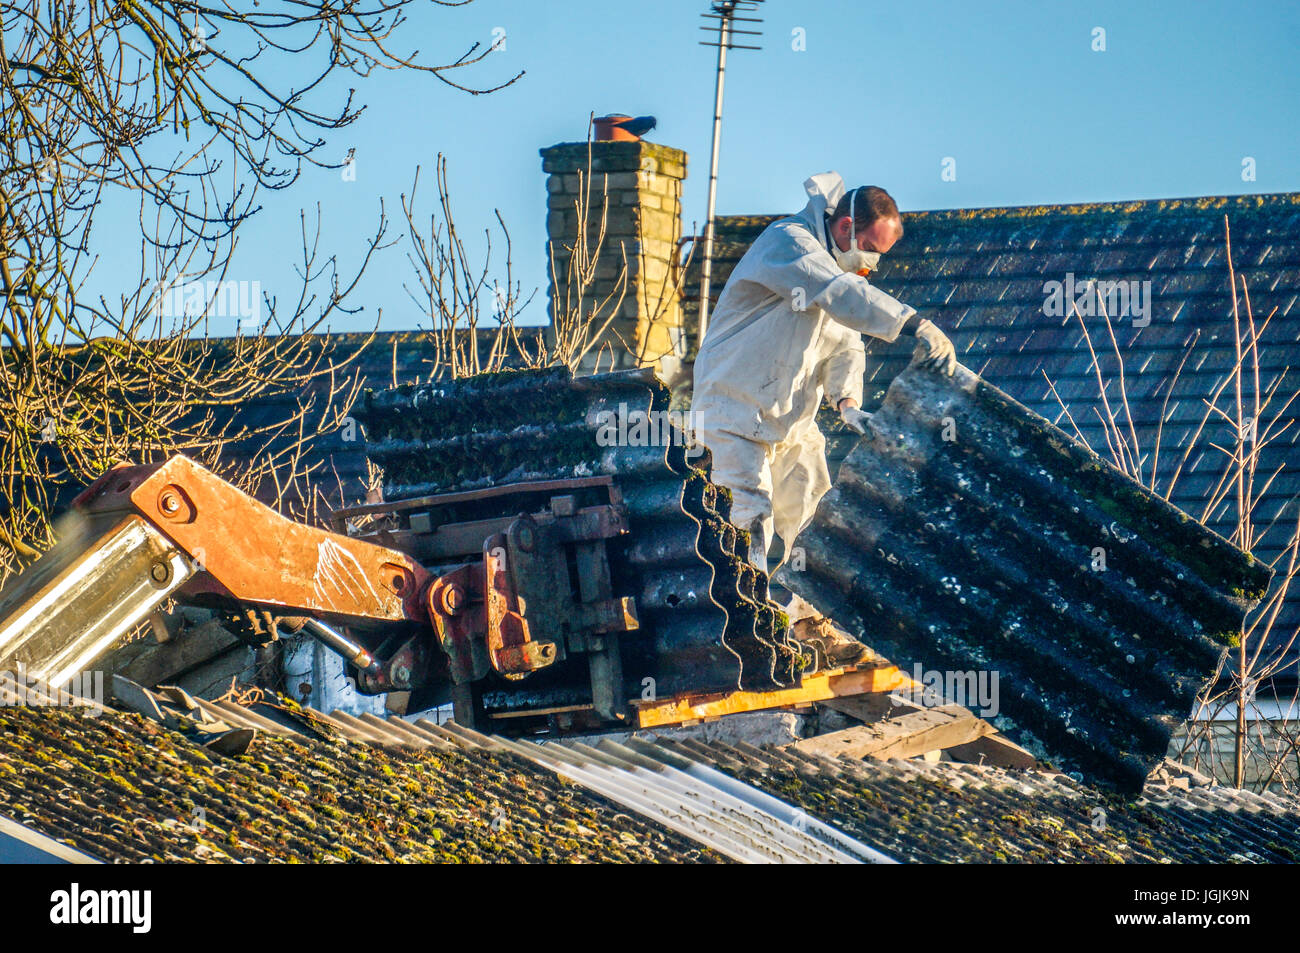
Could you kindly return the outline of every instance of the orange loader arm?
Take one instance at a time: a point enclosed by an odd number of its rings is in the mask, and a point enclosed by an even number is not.
[[[118,467],[106,473],[74,500],[74,508],[90,517],[140,516],[174,543],[201,573],[181,588],[188,597],[206,593],[269,610],[326,617],[345,624],[362,620],[429,623],[428,610],[419,600],[431,576],[405,553],[289,520],[186,457],[177,454],[163,463]]]
[[[59,543],[0,593],[0,671],[22,665],[30,676],[60,686],[168,598],[236,604],[290,617],[302,617],[314,634],[363,670],[375,666],[368,653],[330,625],[432,624],[426,598],[432,580],[429,573],[405,553],[289,520],[180,454],[160,463],[120,466],[105,473],[74,500],[73,511],[61,527]]]

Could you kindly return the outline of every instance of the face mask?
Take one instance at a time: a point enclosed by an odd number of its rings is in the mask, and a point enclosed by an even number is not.
[[[831,248],[837,263],[842,270],[865,277],[878,268],[881,253],[873,251],[865,251],[857,247],[856,236],[856,220],[853,214],[857,190],[855,190],[849,204],[850,232],[848,250],[840,251],[832,239]]]
[[[879,252],[871,252],[862,250],[852,245],[848,251],[842,251],[835,247],[834,252],[836,261],[843,271],[858,274],[865,277],[878,268],[878,264],[881,256]]]

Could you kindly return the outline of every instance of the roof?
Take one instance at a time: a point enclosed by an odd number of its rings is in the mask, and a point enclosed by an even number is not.
[[[0,708],[0,813],[20,821],[22,839],[108,861],[377,861],[514,862],[554,861],[781,862],[1293,862],[1300,858],[1300,800],[1228,789],[1175,764],[1157,770],[1139,796],[1102,791],[1047,770],[1012,771],[970,764],[832,759],[789,748],[652,736],[598,744],[529,742],[482,735],[453,725],[320,713],[273,701],[252,706],[196,701],[172,690],[136,693],[153,718],[107,709],[40,707]],[[243,755],[223,757],[195,742],[200,725],[212,730],[216,717],[231,735],[257,733],[253,742],[226,747]]]
[[[1043,771],[1011,771],[982,765],[898,760],[866,762],[806,755],[793,750],[697,741],[682,743],[660,740],[668,753],[710,766],[800,808],[810,818],[825,823],[903,863],[969,862],[988,863],[1223,863],[1228,862],[1295,863],[1300,858],[1300,801],[1275,795],[1261,795],[1177,777],[1153,780],[1141,795],[1122,795],[1089,787],[1065,775]]]
[[[1148,327],[1116,322],[1117,345],[1125,356],[1126,390],[1140,444],[1150,448],[1164,413],[1159,486],[1165,487],[1205,413],[1202,400],[1236,363],[1223,222],[1228,218],[1236,273],[1247,283],[1257,321],[1277,310],[1260,340],[1260,388],[1266,390],[1285,375],[1276,407],[1299,385],[1293,370],[1300,358],[1300,193],[1006,208],[904,212],[905,236],[885,258],[873,282],[933,319],[952,337],[961,363],[1033,411],[1074,432],[1046,382],[1050,378],[1090,447],[1105,449],[1097,376],[1078,317],[1044,315],[1045,282],[1075,280],[1150,280],[1152,310]],[[1260,473],[1279,471],[1254,516],[1262,526],[1280,516],[1279,524],[1252,548],[1267,563],[1279,556],[1296,516],[1294,501],[1300,493],[1300,400],[1278,415],[1283,435],[1261,453]],[[1224,465],[1211,444],[1230,445],[1234,437],[1225,422],[1212,415],[1169,499],[1198,520]],[[778,215],[719,217],[713,280],[715,296],[752,240]],[[893,378],[907,365],[911,345],[867,339],[866,410],[878,408]],[[1103,317],[1088,326],[1114,406],[1119,403],[1116,366]],[[1300,628],[1300,587],[1292,589],[1275,628],[1285,637]],[[1227,537],[1235,523],[1227,501],[1206,523]],[[683,284],[689,321],[695,313],[699,263]],[[1190,342],[1196,345],[1164,407],[1166,393]]]
[[[938,673],[945,685],[935,693],[975,709],[1018,744],[1059,766],[1136,791],[1163,756],[1228,646],[1237,643],[1243,617],[1266,593],[1270,573],[1259,562],[1211,532],[964,367],[951,378],[914,365],[895,377],[866,434],[845,460],[778,579],[902,668]]]
[[[0,707],[0,814],[103,861],[320,862],[357,861],[440,862],[716,862],[719,854],[569,782],[509,751],[468,748],[383,749],[336,738],[260,736],[245,756],[225,759],[137,714],[59,707]]]
[[[115,697],[124,706],[173,728],[181,717],[202,723],[212,744],[227,752],[244,750],[259,732],[298,739],[324,729],[357,743],[393,749],[469,750],[512,753],[567,782],[583,787],[731,859],[744,862],[889,863],[881,854],[820,824],[791,824],[795,809],[748,786],[706,770],[681,771],[658,760],[648,759],[604,737],[594,748],[577,740],[545,745],[481,734],[448,721],[442,725],[428,719],[379,718],[369,714],[358,718],[337,710],[329,714],[288,704],[274,696],[251,699],[247,706],[228,701],[213,703],[195,699],[172,687],[153,692],[119,678],[114,680]]]
[[[314,356],[328,350],[321,366],[325,372],[302,387],[279,392],[274,388],[231,409],[229,420],[233,431],[275,429],[292,419],[301,406],[311,403],[304,425],[308,438],[298,472],[311,467],[309,492],[317,492],[332,507],[365,499],[369,483],[364,429],[346,418],[338,425],[323,415],[331,387],[348,390],[350,378],[356,377],[359,400],[366,390],[377,390],[431,379],[446,356],[445,336],[441,347],[431,331],[395,331],[370,333],[315,333],[308,336],[307,354]],[[239,473],[250,455],[262,449],[266,436],[256,436],[242,441],[233,441],[224,448],[217,471]],[[296,436],[294,427],[272,442],[273,451],[287,452]],[[236,346],[237,338],[223,338],[206,341],[216,354]],[[494,339],[494,329],[479,330],[480,353],[488,352]],[[274,481],[265,481],[256,494],[264,502],[273,503]],[[225,421],[221,408],[205,408],[219,425]],[[530,335],[541,328],[518,328],[520,337],[531,343]],[[293,497],[286,502],[301,510],[304,502]],[[338,369],[332,374],[327,371],[331,363]]]

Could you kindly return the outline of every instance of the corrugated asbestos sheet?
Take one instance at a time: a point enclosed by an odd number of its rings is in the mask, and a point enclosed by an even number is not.
[[[186,720],[172,730],[135,713],[30,705],[0,707],[0,814],[93,858],[109,862],[379,862],[434,863],[726,862],[722,855],[587,788],[560,780],[553,771],[503,748],[451,744],[436,738],[429,744],[358,744],[335,725],[300,710],[297,731],[269,726],[267,716],[220,705],[220,718],[261,731],[244,757],[221,757],[201,745]]]
[[[385,469],[384,495],[390,501],[520,482],[606,475],[615,478],[628,509],[629,535],[610,547],[615,594],[634,596],[642,628],[623,636],[625,698],[640,697],[645,678],[652,678],[660,698],[685,691],[767,690],[797,683],[798,648],[788,637],[788,619],[767,602],[767,579],[736,554],[747,549],[747,536],[727,522],[731,498],[704,477],[705,456],[690,452],[669,415],[669,393],[650,371],[631,371],[576,378],[562,367],[403,387],[370,394],[358,415],[366,424],[369,457]],[[591,698],[585,661],[566,660],[485,695],[489,712],[579,704]],[[459,519],[484,519],[517,512],[518,503],[506,496],[457,514]]]
[[[151,715],[52,706],[0,707],[0,814],[92,858],[120,862],[160,861],[675,862],[1160,862],[1294,862],[1300,858],[1300,801],[1224,788],[1175,765],[1160,768],[1137,798],[1090,787],[1058,773],[915,761],[865,762],[810,756],[796,750],[661,738],[589,747],[574,742],[537,744],[485,736],[450,724],[321,713],[268,699],[253,706],[199,702],[186,718],[176,693],[165,690],[135,698]],[[200,745],[194,729],[205,717],[259,733],[241,757],[221,757]]]
[[[440,725],[423,718],[411,723],[402,719],[356,718],[337,711],[327,716],[311,710],[303,713],[328,725],[353,741],[392,749],[403,748],[509,752],[616,803],[655,823],[735,861],[757,863],[894,863],[892,859],[761,790],[653,744],[632,739],[627,746],[604,740],[594,747],[576,742],[538,744],[473,732],[450,722]],[[261,705],[261,713],[228,703],[210,711],[229,722],[281,735],[300,733],[296,728],[266,717],[280,713]]]
[[[655,746],[768,793],[863,844],[905,863],[1296,863],[1300,858],[1300,800],[1273,794],[1261,795],[1215,784],[1195,774],[1161,768],[1138,797],[1090,787],[1065,775],[1038,770],[1012,771],[981,765],[909,760],[861,761],[808,756],[795,750],[660,739]]]
[[[1254,544],[1254,555],[1268,562],[1280,556],[1295,522],[1300,480],[1300,400],[1284,406],[1300,362],[1300,192],[1272,194],[1046,206],[903,212],[904,237],[884,258],[872,282],[930,317],[952,337],[961,362],[1020,402],[1073,433],[1047,383],[1050,378],[1091,447],[1105,448],[1096,372],[1078,317],[1044,315],[1046,281],[1150,281],[1149,325],[1122,319],[1114,327],[1126,370],[1125,387],[1141,446],[1151,448],[1161,425],[1160,473],[1163,486],[1174,472],[1206,411],[1203,402],[1236,364],[1224,226],[1229,219],[1236,275],[1248,287],[1257,322],[1272,314],[1260,340],[1260,385],[1265,391],[1281,382],[1276,400],[1278,439],[1261,450],[1259,471],[1271,478],[1253,515],[1260,526],[1277,525]],[[1224,467],[1224,456],[1209,444],[1231,447],[1236,435],[1229,422],[1213,414],[1173,489],[1172,503],[1199,519]],[[750,243],[775,216],[722,216],[717,223],[713,288],[715,296]],[[878,407],[893,377],[906,367],[911,346],[864,338],[867,349],[865,409]],[[1300,587],[1292,587],[1275,627],[1274,650],[1280,652],[1300,624]],[[1085,318],[1104,376],[1114,379],[1116,363],[1103,317]],[[1206,521],[1214,531],[1229,537],[1236,526],[1231,496]],[[696,260],[683,284],[688,322],[693,314],[699,281]],[[1283,678],[1295,682],[1300,651],[1297,639]],[[1229,412],[1230,386],[1219,406]],[[831,439],[832,464],[841,460]],[[1113,383],[1107,397],[1119,404]],[[1192,341],[1192,354],[1178,370]]]
[[[894,863],[890,858],[845,836],[771,796],[714,772],[710,775],[660,757],[651,745],[648,754],[605,740],[597,747],[576,743],[542,745],[493,738],[489,744],[500,744],[674,831],[741,863]]]
[[[1017,742],[1059,765],[1130,790],[1139,790],[1235,634],[1246,611],[1267,591],[1269,571],[965,368],[952,379],[914,366],[896,377],[864,440],[848,455],[811,525],[797,541],[806,553],[806,570],[784,571],[777,577],[904,669],[973,674],[989,687],[996,672],[996,726]]]
[[[596,748],[579,743],[539,744],[485,735],[459,727],[452,721],[441,726],[423,718],[412,723],[398,718],[354,717],[336,711],[327,716],[310,709],[290,710],[269,700],[247,707],[228,702],[213,704],[164,690],[156,694],[132,685],[123,695],[149,717],[168,725],[178,724],[177,713],[192,703],[191,716],[307,744],[324,731],[351,742],[384,748],[396,763],[402,750],[425,751],[450,757],[513,759],[570,782],[643,818],[650,829],[662,828],[733,861],[761,863],[891,863],[889,858],[776,798],[706,766],[701,766],[643,742],[630,741],[635,749],[604,740]],[[247,755],[257,757],[260,743],[255,740]],[[500,826],[510,819],[503,805]]]
[[[673,738],[673,733],[589,747],[575,742],[532,743],[481,735],[454,725],[311,713],[355,741],[384,747],[509,753],[567,778],[595,794],[726,857],[744,862],[996,863],[1294,863],[1300,860],[1300,800],[1278,794],[1258,794],[1217,784],[1179,765],[1166,762],[1153,771],[1137,796],[1090,786],[1058,772],[915,760],[865,761],[809,755],[796,749]],[[224,704],[223,716],[251,727],[285,731],[246,709]]]

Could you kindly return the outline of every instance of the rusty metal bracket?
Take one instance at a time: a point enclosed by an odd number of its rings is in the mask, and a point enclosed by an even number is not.
[[[508,679],[519,679],[579,653],[589,656],[596,709],[609,718],[625,717],[619,634],[639,627],[634,600],[613,595],[606,543],[628,532],[626,515],[617,486],[604,482],[613,502],[579,508],[574,494],[553,495],[547,509],[530,514],[444,527],[446,539],[457,538],[456,547],[465,548],[469,541],[460,535],[496,530],[479,541],[482,562],[463,564],[442,574],[428,590],[428,608],[457,685],[477,681],[493,671]],[[561,481],[544,485],[549,491]],[[529,484],[530,493],[540,485]]]
[[[483,568],[481,564],[466,564],[441,574],[430,586],[426,595],[426,606],[441,646],[448,659],[450,673],[454,684],[466,684],[484,678],[491,668],[484,634],[486,627],[484,601],[485,597]]]

